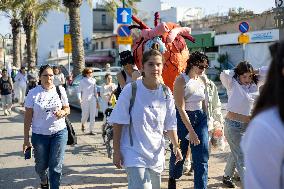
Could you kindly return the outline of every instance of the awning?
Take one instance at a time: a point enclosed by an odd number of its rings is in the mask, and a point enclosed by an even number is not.
[[[90,55],[85,57],[85,62],[90,64],[95,63],[112,63],[114,62],[114,58],[109,56],[100,56],[94,55]]]

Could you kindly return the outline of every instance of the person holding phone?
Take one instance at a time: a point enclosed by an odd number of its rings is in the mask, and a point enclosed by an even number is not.
[[[39,77],[41,84],[30,90],[26,98],[25,103],[24,128],[24,138],[23,151],[28,155],[28,151],[33,145],[35,161],[35,172],[39,175],[41,182],[41,188],[49,188],[55,189],[59,189],[66,144],[67,146],[68,133],[65,122],[65,118],[70,112],[67,96],[65,90],[62,86],[58,86],[61,93],[61,100],[53,83],[53,77],[54,75],[52,67],[48,65],[40,66]],[[32,126],[32,134],[31,141],[30,143],[29,131]]]

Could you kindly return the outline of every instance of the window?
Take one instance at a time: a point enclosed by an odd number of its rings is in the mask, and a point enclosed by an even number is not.
[[[116,44],[115,41],[112,41],[112,48],[115,49],[116,48]]]
[[[104,43],[105,42],[101,41],[101,49],[104,49]]]
[[[102,25],[106,25],[106,15],[104,13],[101,17]]]
[[[98,46],[98,42],[96,42],[95,47],[96,51],[99,47]]]

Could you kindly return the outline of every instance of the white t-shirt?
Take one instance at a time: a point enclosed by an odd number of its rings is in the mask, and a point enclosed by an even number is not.
[[[125,167],[143,167],[150,168],[159,173],[163,171],[165,159],[164,153],[165,149],[165,143],[163,131],[168,130],[177,130],[176,111],[172,94],[166,96],[161,86],[155,90],[150,90],[145,87],[141,80],[136,80],[137,88],[135,101],[131,113],[132,121],[133,123],[132,127],[133,147],[130,143],[129,132],[129,126],[130,120],[129,111],[130,99],[132,95],[132,90],[131,83],[125,86],[110,117],[109,122],[112,123],[116,123],[122,125],[122,132],[120,149],[122,153]]]
[[[272,108],[262,112],[253,119],[250,124],[241,142],[241,146],[243,151],[246,169],[244,183],[245,188],[260,189],[266,189],[270,188],[277,189],[284,189],[284,123],[281,121],[278,109],[276,108]],[[280,184],[282,180],[282,187]]]
[[[264,83],[263,82],[265,79],[266,74],[268,70],[268,66],[264,66],[259,69],[259,80],[258,85],[254,84],[251,84],[247,86],[243,85],[241,85],[234,77],[233,79],[234,73],[235,75],[234,70],[225,70],[221,73],[220,78],[221,81],[224,87],[226,88],[228,95],[227,111],[228,111],[248,116],[250,115],[256,100],[259,95],[259,86]]]
[[[24,87],[22,88],[26,87],[27,81],[27,75],[26,74],[24,75],[20,72],[19,71],[15,77],[15,81],[17,85],[17,86]]]
[[[202,80],[200,79],[196,80],[194,79],[190,79],[188,75],[185,73],[183,73],[181,74],[185,81],[184,93],[185,101],[185,109],[189,111],[202,110],[202,101],[205,100],[205,86]]]
[[[108,102],[110,98],[110,96],[115,89],[117,88],[116,84],[112,83],[108,85],[104,84],[102,86],[100,92],[100,94],[102,98],[105,102]]]
[[[34,88],[30,90],[25,100],[25,108],[33,108],[32,128],[32,132],[38,134],[47,135],[51,135],[58,132],[66,127],[65,118],[57,119],[53,112],[62,109],[62,106],[69,106],[68,101],[66,93],[64,88],[60,86],[59,88],[61,93],[61,100],[59,97],[56,90],[55,86],[51,89],[47,91],[39,85]]]
[[[90,100],[95,100],[95,96],[97,92],[96,87],[96,79],[92,78],[83,77],[83,78],[80,82],[78,90],[79,96],[83,102],[86,102]],[[82,92],[82,97],[81,95]]]
[[[54,77],[53,82],[55,86],[63,85],[65,82],[65,78],[63,73],[60,73],[56,75],[54,73]]]

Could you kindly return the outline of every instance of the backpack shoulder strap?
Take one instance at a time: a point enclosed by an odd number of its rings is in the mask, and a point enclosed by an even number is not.
[[[170,96],[170,94],[168,88],[165,84],[161,84],[162,86],[163,92],[166,99]]]
[[[131,110],[132,110],[135,100],[136,96],[137,88],[137,84],[135,81],[131,83],[131,88],[132,90],[131,95],[132,93],[130,100],[129,110],[130,122],[129,127],[129,131],[130,145],[133,146],[133,141],[131,129],[133,123],[132,122]]]

